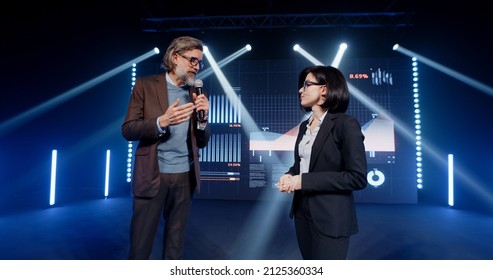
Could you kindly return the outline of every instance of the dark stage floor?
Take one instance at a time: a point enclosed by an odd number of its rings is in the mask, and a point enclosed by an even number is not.
[[[349,259],[357,260],[493,260],[493,217],[480,213],[429,205],[358,204],[360,232],[352,238]],[[128,228],[131,211],[131,197],[120,197],[82,202],[81,203],[15,214],[7,214],[0,216],[0,259],[7,260],[123,260],[127,258],[128,242]],[[188,230],[185,259],[192,260],[295,260],[300,259],[297,247],[292,221],[287,216],[289,207],[288,202],[205,200],[195,199]],[[160,259],[162,225],[156,239],[152,259]]]

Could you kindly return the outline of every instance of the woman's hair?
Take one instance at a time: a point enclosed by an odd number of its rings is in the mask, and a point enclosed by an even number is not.
[[[167,70],[172,70],[174,65],[173,66],[173,61],[172,56],[176,53],[181,54],[187,51],[198,49],[203,52],[203,47],[204,45],[202,41],[198,39],[188,36],[182,36],[174,39],[170,44],[167,49],[163,59],[162,67]]]
[[[325,84],[327,88],[327,93],[324,104],[319,105],[323,108],[326,108],[329,113],[342,113],[346,112],[349,104],[349,92],[346,80],[342,72],[338,69],[332,66],[320,66],[310,66],[303,69],[299,75],[298,88],[302,88],[306,77],[310,72],[316,78],[316,83]],[[301,107],[307,112],[311,111],[311,107]]]

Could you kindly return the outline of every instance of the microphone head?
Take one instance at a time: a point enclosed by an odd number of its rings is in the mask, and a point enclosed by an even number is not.
[[[194,86],[195,87],[203,87],[203,81],[201,79],[197,79],[196,81],[195,79]]]

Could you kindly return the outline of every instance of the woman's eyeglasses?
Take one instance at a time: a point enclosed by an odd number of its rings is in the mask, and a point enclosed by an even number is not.
[[[306,91],[308,87],[315,85],[320,86],[324,85],[323,83],[319,83],[313,82],[306,80],[303,82],[303,86],[302,86],[304,91]]]
[[[199,58],[193,57],[188,57],[184,55],[180,54],[178,54],[182,57],[188,60],[191,66],[194,67],[198,65],[199,65],[199,69],[203,69],[204,65],[203,61],[198,59]]]

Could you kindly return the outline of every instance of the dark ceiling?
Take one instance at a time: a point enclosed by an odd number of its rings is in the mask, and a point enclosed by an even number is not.
[[[490,54],[491,44],[487,39],[491,32],[492,23],[485,2],[474,0],[458,5],[451,2],[441,2],[437,4],[430,1],[392,0],[373,1],[365,0],[297,0],[268,0],[202,1],[191,0],[187,1],[155,0],[104,1],[88,0],[55,3],[35,2],[28,4],[15,2],[1,10],[0,25],[3,38],[0,42],[7,65],[25,67],[34,61],[58,68],[57,63],[65,64],[75,59],[82,63],[90,63],[93,56],[107,55],[105,49],[115,45],[120,46],[110,52],[135,53],[156,45],[162,48],[169,42],[171,36],[190,32],[206,39],[214,36],[207,27],[218,26],[232,30],[248,27],[248,32],[233,32],[215,35],[226,40],[237,39],[253,39],[263,43],[271,41],[273,47],[285,41],[305,35],[313,40],[358,35],[368,47],[380,42],[387,47],[395,42],[403,42],[418,50],[437,49],[447,46],[457,47],[458,51],[464,50],[459,45],[471,42],[480,42],[471,53]],[[175,29],[172,34],[165,34],[169,29],[156,29],[149,33],[147,20],[155,19],[176,20],[171,24]],[[190,21],[195,29],[179,29],[180,25]],[[206,21],[217,17],[221,19],[220,23]],[[256,28],[265,32],[251,33]],[[356,12],[364,15],[352,17]],[[453,48],[448,48],[446,52],[452,52]],[[323,35],[316,32],[323,29]]]
[[[283,0],[260,0],[256,1],[240,0],[233,1],[228,4],[223,1],[200,1],[195,0],[185,1],[182,5],[170,0],[148,0],[142,2],[141,18],[157,18],[209,16],[267,15],[291,14],[289,15],[316,14],[374,13],[404,13],[412,15],[413,24],[424,24],[436,21],[458,21],[462,24],[480,21],[482,17],[487,19],[488,13],[484,2],[474,0],[458,4],[449,2],[402,0],[384,0],[380,1],[362,0],[305,0],[301,1]]]
[[[143,2],[143,17],[163,17],[202,16],[239,15],[280,14],[326,13],[367,12],[413,12],[417,7],[417,1],[387,0],[383,1],[353,0],[324,0],[326,1],[314,0],[295,1],[289,0],[261,0],[255,1],[241,0],[237,0],[228,4],[223,1],[198,1],[194,0],[184,2],[184,5],[177,5],[176,1],[164,0],[149,0]]]

